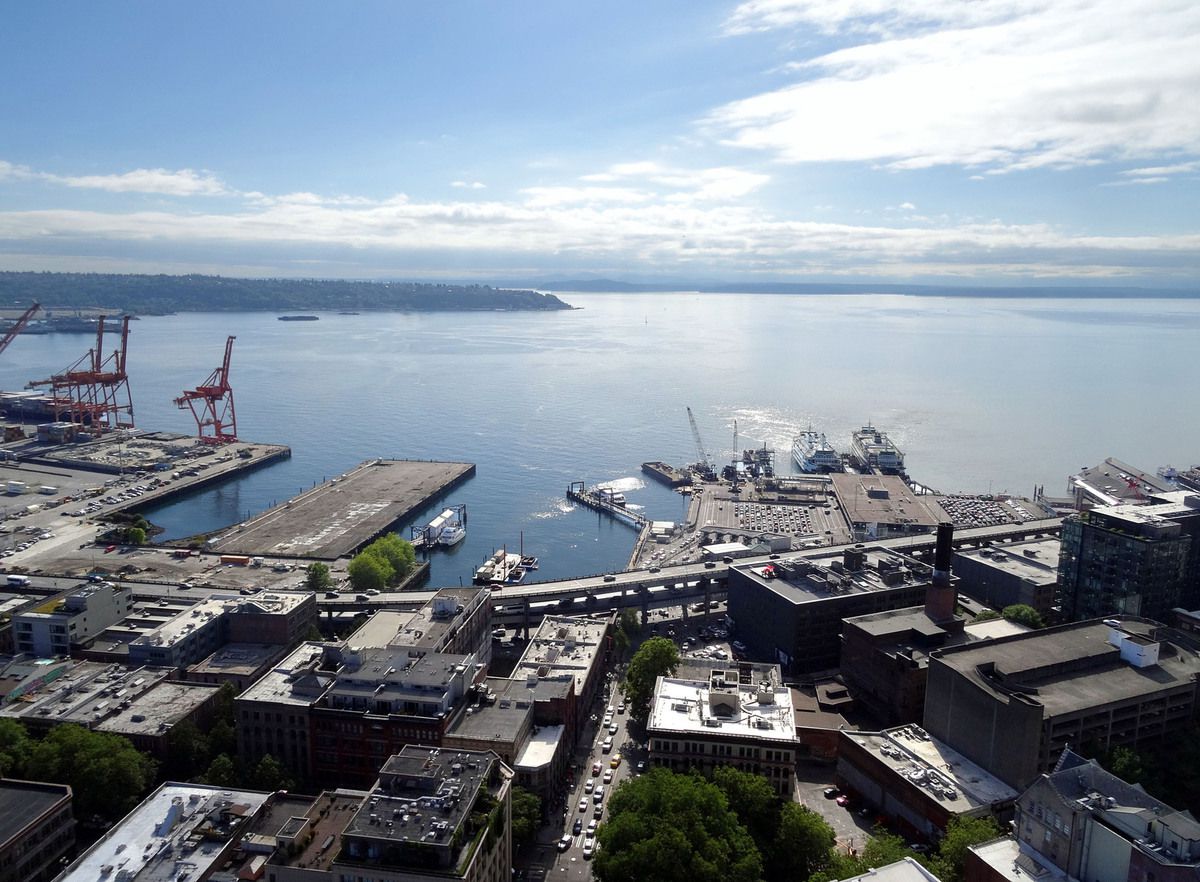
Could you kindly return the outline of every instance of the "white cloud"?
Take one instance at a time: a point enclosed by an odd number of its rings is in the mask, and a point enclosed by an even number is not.
[[[477,190],[486,189],[486,184],[476,181],[455,180],[450,182],[450,185],[455,188]]]
[[[60,209],[0,212],[0,239],[10,251],[29,254],[48,247],[62,254],[71,242],[86,243],[88,254],[152,249],[169,260],[197,244],[235,249],[243,261],[265,261],[273,253],[313,256],[313,249],[345,248],[371,252],[394,262],[425,253],[454,253],[461,265],[481,268],[523,258],[533,266],[551,256],[581,268],[605,266],[685,272],[694,267],[728,275],[767,274],[774,277],[884,276],[895,279],[936,276],[955,278],[986,276],[1015,282],[1045,277],[1167,279],[1200,274],[1200,235],[1083,236],[1042,224],[966,223],[907,219],[900,227],[786,220],[737,204],[674,201],[639,189],[599,187],[545,187],[526,190],[523,201],[417,201],[402,195],[383,200],[292,194],[266,202],[252,202],[232,213],[141,211],[124,213]]]
[[[1186,2],[1162,3],[1153,8],[1120,0],[982,0],[972,3],[943,0],[897,8],[880,0],[756,0],[740,5],[726,26],[732,33],[800,25],[838,34],[847,47],[794,65],[801,81],[717,108],[706,122],[731,145],[767,151],[784,162],[866,161],[903,169],[955,165],[1005,171],[1039,167],[1066,168],[1099,162],[1200,154],[1200,118],[1194,99],[1200,87],[1200,5]]]
[[[651,160],[613,164],[606,171],[582,176],[582,180],[592,183],[612,183],[632,180],[673,190],[666,198],[676,202],[733,200],[743,197],[765,185],[771,179],[767,175],[727,166],[693,169],[667,166]]]
[[[158,168],[154,169],[139,169],[119,174],[68,176],[45,173],[38,174],[41,179],[71,187],[93,189],[119,193],[135,192],[176,196],[188,196],[203,195],[207,196],[228,195],[231,191],[218,179],[209,172],[184,169],[174,171]]]

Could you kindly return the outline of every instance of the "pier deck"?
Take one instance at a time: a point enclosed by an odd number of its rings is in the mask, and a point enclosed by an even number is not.
[[[352,553],[426,505],[434,498],[473,474],[476,466],[467,463],[391,460],[371,460],[229,530],[211,546],[217,552],[250,555],[281,555],[332,560]]]

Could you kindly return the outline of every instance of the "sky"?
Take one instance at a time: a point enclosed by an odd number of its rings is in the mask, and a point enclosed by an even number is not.
[[[877,0],[366,2],[48,2],[7,4],[0,48],[0,269],[482,281],[606,277],[632,280],[1046,285],[1069,284],[1200,289],[1200,5],[1192,0],[941,0],[895,4]]]

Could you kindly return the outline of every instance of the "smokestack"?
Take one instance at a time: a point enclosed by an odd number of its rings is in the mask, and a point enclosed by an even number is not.
[[[937,531],[932,581],[926,592],[925,613],[933,622],[943,622],[953,619],[956,602],[956,592],[951,585],[950,574],[953,551],[953,525],[949,523],[939,523]]]
[[[953,552],[953,524],[948,522],[938,523],[935,550],[933,579],[935,584],[948,587],[949,583]]]

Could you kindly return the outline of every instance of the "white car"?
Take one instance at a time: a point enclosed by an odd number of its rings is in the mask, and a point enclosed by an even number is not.
[[[586,793],[590,794],[593,791],[595,783],[595,779],[589,778],[585,783],[584,789]]]
[[[585,840],[583,850],[583,856],[585,859],[589,859],[594,856],[597,844],[594,837],[590,837]]]

